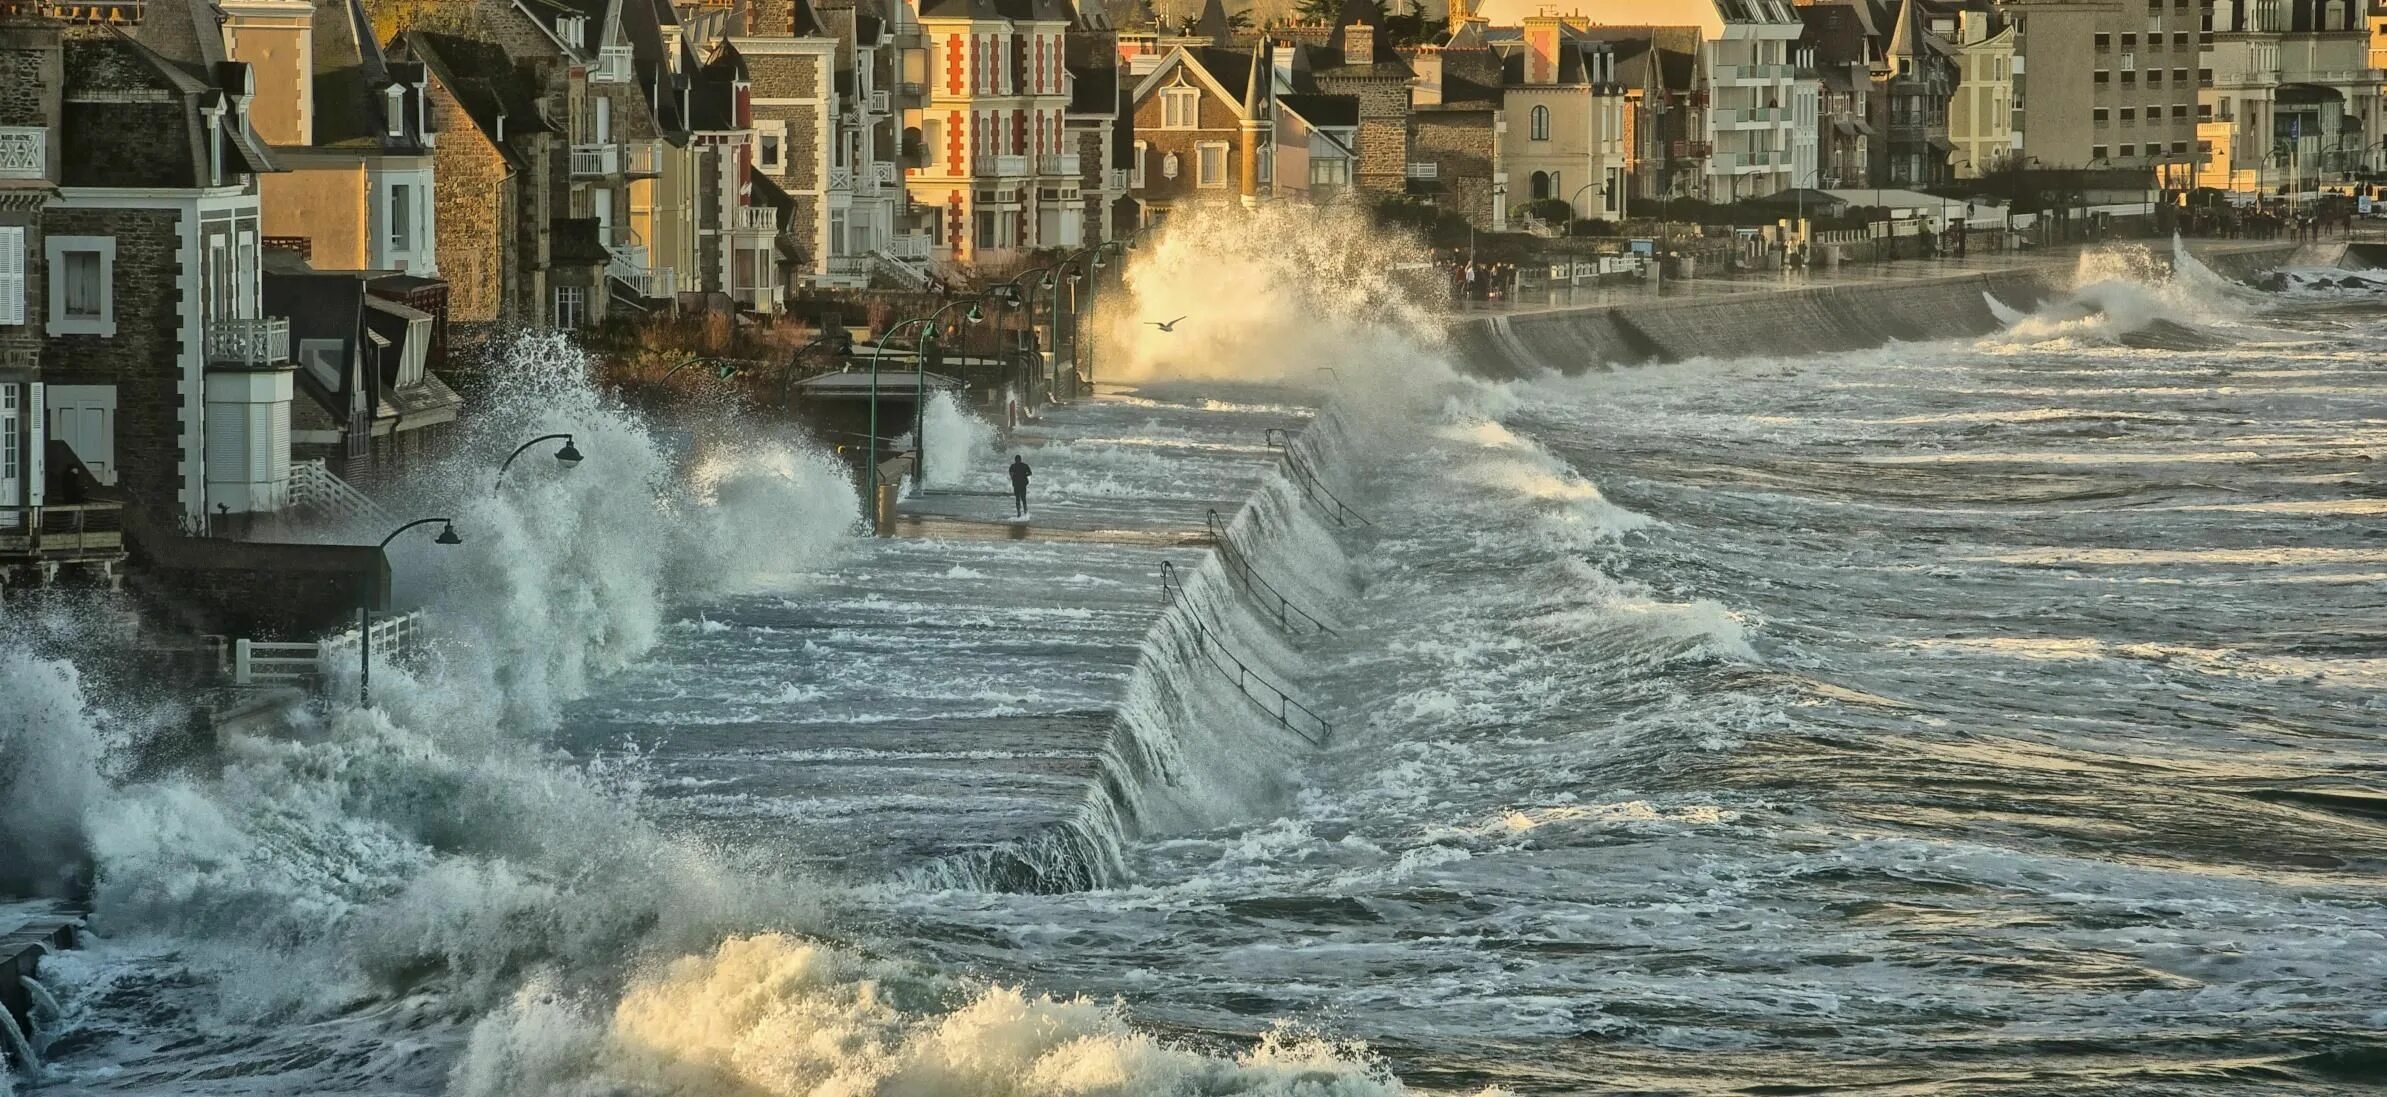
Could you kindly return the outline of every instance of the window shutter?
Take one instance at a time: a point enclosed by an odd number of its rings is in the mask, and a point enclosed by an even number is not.
[[[0,227],[0,325],[21,325],[25,323],[26,305],[26,230],[21,227]]]

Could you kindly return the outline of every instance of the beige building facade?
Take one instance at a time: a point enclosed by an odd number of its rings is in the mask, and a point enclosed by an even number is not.
[[[1954,176],[1961,179],[1980,177],[2014,155],[2013,102],[2013,70],[2016,34],[2012,26],[1998,26],[1991,12],[1967,10],[1954,13],[1945,35],[1954,44],[1960,80],[1948,108],[1948,137],[1954,148],[1950,158]]]

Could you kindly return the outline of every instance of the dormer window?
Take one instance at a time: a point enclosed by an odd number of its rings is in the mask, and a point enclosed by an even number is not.
[[[387,136],[394,138],[404,137],[405,131],[405,88],[400,85],[392,85],[385,89],[385,131]]]

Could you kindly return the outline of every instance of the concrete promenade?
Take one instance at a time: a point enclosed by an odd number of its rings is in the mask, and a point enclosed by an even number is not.
[[[1002,447],[976,454],[959,484],[905,501],[895,536],[862,541],[847,556],[759,593],[696,607],[650,660],[616,677],[567,717],[574,753],[617,748],[624,736],[657,743],[649,806],[668,826],[816,876],[866,883],[1035,844],[1078,815],[1095,783],[1146,634],[1162,611],[1161,562],[1190,570],[1205,562],[1207,511],[1233,514],[1276,462],[1263,431],[1304,425],[1302,409],[1104,387],[1096,398],[1049,410]],[[1016,451],[1034,466],[1030,521],[1015,523],[1004,469]]]
[[[1891,285],[2025,271],[2068,271],[2076,268],[2082,255],[2120,247],[2143,246],[2168,260],[2170,239],[2126,239],[2098,243],[1936,258],[1847,263],[1836,269],[1812,269],[1802,272],[1754,271],[1708,274],[1689,279],[1651,280],[1616,286],[1555,286],[1537,294],[1527,292],[1514,301],[1469,303],[1454,311],[1458,317],[1518,315],[1589,308],[1647,305],[1659,302],[1706,300],[1825,287],[1857,287]],[[2185,241],[2197,256],[2275,255],[2300,249],[2294,240],[2194,239]],[[2350,238],[2331,237],[2310,245],[2317,257],[2333,256],[2341,246],[2387,242],[2387,230],[2357,232]]]

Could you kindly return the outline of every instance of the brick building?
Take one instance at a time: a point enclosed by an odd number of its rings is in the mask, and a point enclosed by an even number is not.
[[[1074,17],[1064,0],[923,0],[917,11],[923,76],[922,103],[906,120],[907,139],[914,133],[922,155],[905,180],[913,204],[929,208],[930,245],[940,259],[980,263],[1017,251],[1078,246],[1083,239],[1082,158],[1063,138],[1071,100],[1066,64],[1066,39]]]
[[[1256,39],[1243,46],[1174,44],[1141,76],[1128,96],[1133,128],[1128,184],[1146,220],[1164,217],[1172,208],[1208,200],[1241,202],[1247,206],[1286,198],[1329,199],[1349,189],[1358,160],[1357,141],[1363,120],[1357,97],[1324,93],[1307,63],[1320,49],[1288,42]]]

